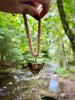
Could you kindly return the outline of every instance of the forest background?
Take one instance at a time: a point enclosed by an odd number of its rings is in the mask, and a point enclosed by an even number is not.
[[[47,63],[52,62],[56,62],[60,64],[60,66],[65,66],[66,70],[67,69],[67,65],[71,65],[69,64],[75,65],[75,5],[74,7],[75,1],[73,0],[52,0],[51,2],[49,11],[47,15],[42,19],[41,28],[41,39],[40,48],[40,52],[39,56],[37,60],[39,62],[43,62]],[[28,44],[28,42],[25,30],[24,22],[23,17],[21,14],[16,14],[14,17],[12,14],[6,13],[0,11],[0,63],[4,62],[19,63],[26,63],[30,61],[34,61],[34,58],[31,56]],[[28,25],[29,23],[29,28],[31,36],[33,46],[34,50],[35,52],[36,50],[37,42],[36,42],[38,26],[38,21],[37,21],[33,18],[31,16],[27,15]],[[37,9],[40,11],[41,11],[41,6]]]

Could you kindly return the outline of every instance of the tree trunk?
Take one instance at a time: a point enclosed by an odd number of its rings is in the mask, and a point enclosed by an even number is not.
[[[3,53],[1,53],[1,62],[5,61],[4,60]]]
[[[59,63],[60,67],[62,67],[63,66],[61,56],[61,49],[60,51],[61,46],[59,42],[58,47],[58,51]]]
[[[63,41],[60,43],[62,43],[62,47],[63,59],[65,68],[67,71],[67,67],[66,58],[65,51]]]
[[[66,34],[70,40],[72,47],[73,53],[74,51],[74,57],[75,55],[75,34],[73,34],[68,24],[68,22],[66,18],[65,12],[64,11],[63,4],[62,0],[57,0],[57,4],[59,11],[60,16],[63,27]],[[75,56],[74,59],[75,61]]]
[[[73,59],[75,62],[75,52],[73,50]]]

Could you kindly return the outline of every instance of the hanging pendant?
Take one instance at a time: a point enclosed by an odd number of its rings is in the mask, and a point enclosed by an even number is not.
[[[29,62],[28,66],[29,65],[30,72],[31,71],[34,75],[39,73],[42,68],[43,70],[43,66],[44,64],[43,63],[39,63]]]
[[[43,63],[37,63],[37,58],[39,55],[40,44],[40,40],[41,28],[41,18],[38,22],[38,28],[37,41],[37,46],[36,55],[34,52],[33,47],[31,42],[31,38],[30,35],[27,21],[26,14],[23,14],[24,22],[27,36],[28,40],[28,42],[30,49],[31,54],[35,59],[35,64],[34,62],[30,62],[28,63],[30,71],[34,74],[38,74],[39,72],[43,67]]]

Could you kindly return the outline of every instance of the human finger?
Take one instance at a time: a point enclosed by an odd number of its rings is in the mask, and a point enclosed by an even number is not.
[[[49,11],[50,1],[51,0],[34,0],[37,2],[42,5],[42,11],[40,12],[40,16],[41,18],[45,16],[45,14]]]
[[[39,4],[35,1],[31,1],[33,0],[29,1],[30,0],[27,1],[21,0],[20,3],[23,4],[27,4],[33,6],[33,7],[38,8]]]
[[[20,4],[17,4],[15,9],[14,12],[15,13],[23,13],[24,9],[27,9],[28,10],[28,14],[35,18],[35,19],[39,20],[40,19],[40,15],[36,8],[28,4],[24,4],[18,3]]]

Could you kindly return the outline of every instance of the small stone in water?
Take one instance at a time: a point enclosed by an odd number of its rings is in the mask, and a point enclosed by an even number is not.
[[[49,85],[47,84],[49,83],[45,83],[45,86]]]
[[[2,89],[0,89],[0,92],[5,91]]]
[[[7,84],[11,85],[14,83],[10,82]]]
[[[19,97],[18,95],[17,98]]]
[[[7,88],[8,87],[4,86],[3,89],[6,90]]]
[[[65,93],[61,93],[60,97],[64,98],[66,94]]]
[[[17,76],[14,76],[14,79],[17,79]]]

